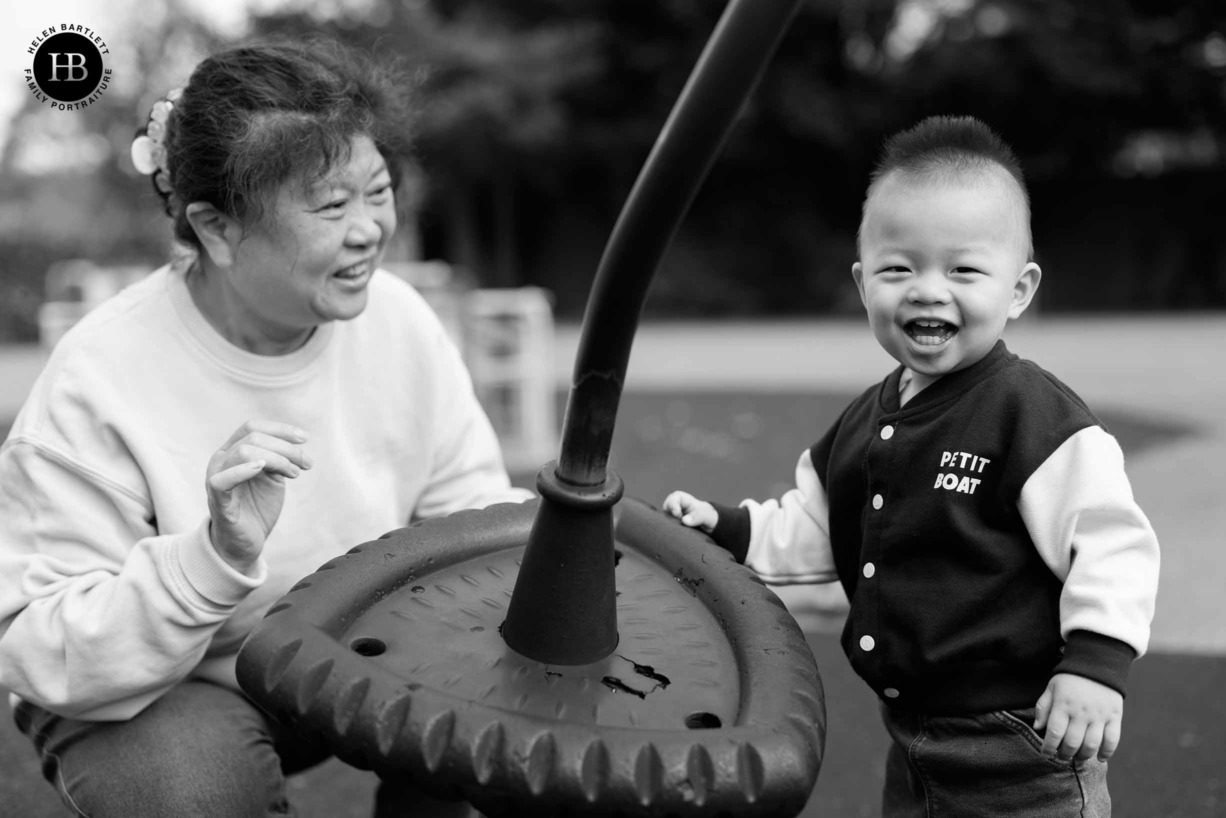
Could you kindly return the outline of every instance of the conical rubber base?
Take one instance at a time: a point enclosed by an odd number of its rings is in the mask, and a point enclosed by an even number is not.
[[[552,461],[537,474],[537,487],[542,497],[522,562],[502,632],[505,642],[515,651],[538,662],[563,665],[584,665],[605,658],[618,644],[612,508],[624,493],[621,479],[609,471],[604,485],[592,487],[573,486],[558,479]]]

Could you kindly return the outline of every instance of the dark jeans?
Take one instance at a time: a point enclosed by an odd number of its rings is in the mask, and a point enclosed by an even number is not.
[[[1034,710],[999,711],[977,715],[930,717],[894,710],[882,705],[883,718],[892,741],[888,754],[883,802],[883,818],[990,818],[995,815],[1022,818],[1110,818],[1111,806],[1106,781],[1107,764],[1094,758],[1083,762],[1066,761],[1041,754],[1042,738],[1032,729]]]
[[[286,776],[321,763],[331,755],[323,745],[283,728],[237,691],[202,681],[187,681],[175,687],[128,722],[86,722],[60,717],[26,702],[18,705],[14,715],[19,729],[32,740],[42,759],[42,771],[73,815],[88,818],[194,818],[237,818],[296,815],[286,793]],[[468,816],[472,810],[465,804],[439,802],[411,788],[384,782],[379,790],[377,816]]]

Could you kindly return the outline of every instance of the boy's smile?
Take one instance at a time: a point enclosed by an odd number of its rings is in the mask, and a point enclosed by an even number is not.
[[[956,334],[958,330],[956,325],[937,319],[917,319],[907,322],[904,328],[909,337],[921,346],[937,346],[946,342]]]
[[[1039,266],[1027,262],[1028,237],[1021,193],[1003,170],[959,171],[936,178],[894,172],[881,180],[869,198],[861,231],[860,260],[852,268],[873,332],[883,348],[912,372],[914,392],[944,375],[976,363],[995,345],[1009,319],[1018,317],[1025,310],[1039,282]]]

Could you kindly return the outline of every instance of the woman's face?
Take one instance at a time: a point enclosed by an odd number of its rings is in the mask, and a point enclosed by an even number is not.
[[[235,250],[234,263],[225,276],[229,288],[227,324],[233,340],[255,352],[297,347],[319,325],[328,321],[353,319],[366,308],[368,284],[397,225],[390,172],[371,138],[362,135],[352,138],[350,156],[321,180],[291,180],[280,187],[270,212],[248,231]]]

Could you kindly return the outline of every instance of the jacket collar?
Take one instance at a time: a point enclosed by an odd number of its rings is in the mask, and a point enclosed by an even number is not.
[[[977,382],[1002,365],[1017,360],[1017,356],[1009,352],[1003,340],[998,340],[991,350],[980,360],[968,367],[943,376],[912,398],[904,408],[899,406],[899,386],[904,369],[901,365],[888,375],[882,384],[879,394],[879,405],[883,412],[890,413],[909,412],[929,407],[960,395],[971,385]]]

